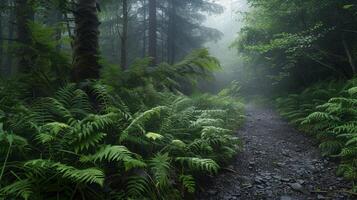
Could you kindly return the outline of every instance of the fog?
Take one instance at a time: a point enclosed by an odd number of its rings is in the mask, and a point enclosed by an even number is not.
[[[223,70],[222,72],[216,73],[216,83],[214,87],[215,91],[235,79],[239,79],[239,77],[235,77],[243,74],[241,72],[243,67],[241,63],[236,49],[229,47],[237,37],[240,29],[242,28],[243,24],[242,20],[245,12],[247,12],[249,8],[246,0],[218,0],[217,3],[221,4],[224,8],[224,13],[217,15],[209,15],[205,24],[206,26],[214,28],[218,30],[223,34],[221,39],[217,41],[213,41],[209,42],[205,45],[209,50],[212,55],[219,59],[222,66]]]

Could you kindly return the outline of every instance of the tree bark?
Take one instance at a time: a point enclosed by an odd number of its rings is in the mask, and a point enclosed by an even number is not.
[[[122,0],[123,18],[123,27],[121,37],[121,66],[123,70],[127,69],[127,47],[128,29],[128,0]]]
[[[147,45],[147,37],[146,39],[147,33],[146,35],[147,27],[147,13],[146,4],[146,0],[143,0],[144,13],[143,14],[143,40],[142,55],[144,58],[147,54],[145,53],[147,53],[146,49]]]
[[[98,79],[100,75],[99,54],[99,27],[100,23],[97,14],[97,0],[78,0],[76,9],[74,13],[75,21],[75,33],[73,49],[74,49],[73,56],[73,64],[72,81],[79,82],[86,79]]]
[[[3,28],[1,27],[3,27],[2,23],[3,15],[0,11],[0,60],[1,76],[5,75],[3,73],[4,69],[2,68],[4,67],[3,64],[3,59],[4,57],[3,52],[4,54],[3,47]],[[2,1],[1,3],[3,3]]]
[[[343,35],[342,40],[343,46],[345,50],[347,58],[352,70],[352,74],[353,72],[352,76],[356,74],[357,73],[355,64],[354,63],[353,59],[348,46],[345,40],[344,36]]]
[[[34,12],[30,1],[26,0],[16,0],[16,16],[17,38],[18,42],[22,45],[20,49],[19,47],[17,52],[19,56],[18,67],[19,71],[25,73],[30,71],[32,66],[31,57],[32,57],[31,52],[29,45],[31,44],[31,32],[28,23],[34,20]]]
[[[168,62],[169,64],[173,64],[175,61],[175,43],[176,21],[176,0],[170,0],[169,9],[169,14],[168,33],[168,39],[167,37],[168,43],[168,50],[167,48],[168,56]]]
[[[157,57],[157,18],[156,13],[157,15],[157,9],[156,0],[149,0],[149,54],[148,52],[149,56],[154,60],[152,60],[152,64],[155,65],[157,60],[156,61]]]
[[[7,42],[7,47],[6,52],[7,54],[3,70],[4,70],[3,73],[5,76],[10,76],[12,72],[13,60],[13,58],[11,50],[11,43],[14,42],[10,40],[14,39],[14,30],[15,12],[14,6],[12,2],[13,1],[9,1],[9,4],[12,10],[10,10],[8,26],[8,34],[7,36],[9,40]]]

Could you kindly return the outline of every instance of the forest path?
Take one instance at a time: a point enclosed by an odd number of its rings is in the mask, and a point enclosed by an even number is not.
[[[335,176],[336,164],[321,157],[317,146],[312,139],[297,131],[285,121],[275,112],[271,109],[261,107],[253,105],[248,105],[246,113],[247,117],[246,122],[238,134],[242,139],[244,144],[244,150],[238,156],[235,162],[223,173],[216,178],[214,178],[212,183],[208,186],[198,199],[211,200],[239,199],[246,200],[272,199],[283,200],[333,199],[354,199],[344,192],[350,186],[340,178]]]

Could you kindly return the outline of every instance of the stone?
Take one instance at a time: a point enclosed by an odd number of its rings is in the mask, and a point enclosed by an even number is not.
[[[289,182],[291,180],[288,178],[282,178],[281,180],[284,182]]]
[[[273,196],[273,192],[271,190],[267,190],[266,193],[266,194],[268,197],[272,197]]]
[[[326,199],[326,197],[322,196],[324,195],[318,194],[317,197],[317,199]]]
[[[264,186],[260,185],[255,186],[260,189],[264,189]]]
[[[278,180],[281,180],[283,178],[279,175],[276,175],[272,177],[276,179]]]
[[[292,197],[288,196],[282,196],[281,195],[280,200],[293,200]]]
[[[297,191],[302,191],[303,190],[303,186],[301,184],[297,183],[292,183],[290,184],[289,184],[291,188]]]
[[[206,192],[210,195],[216,195],[218,191],[213,189],[211,189]]]
[[[256,184],[257,182],[259,184],[264,182],[264,181],[261,177],[257,176],[257,178],[256,176],[254,180]]]

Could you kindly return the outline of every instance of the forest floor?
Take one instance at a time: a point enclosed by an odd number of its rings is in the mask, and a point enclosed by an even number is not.
[[[227,200],[231,199],[254,200],[264,199],[291,200],[326,199],[355,199],[347,191],[351,186],[340,178],[335,175],[337,164],[333,162],[321,157],[318,148],[318,144],[308,136],[298,132],[275,112],[271,109],[253,105],[248,105],[246,113],[247,117],[246,122],[242,129],[238,132],[239,137],[243,140],[244,148],[232,165],[216,178],[204,189],[205,192],[199,195],[198,199],[211,200]]]

